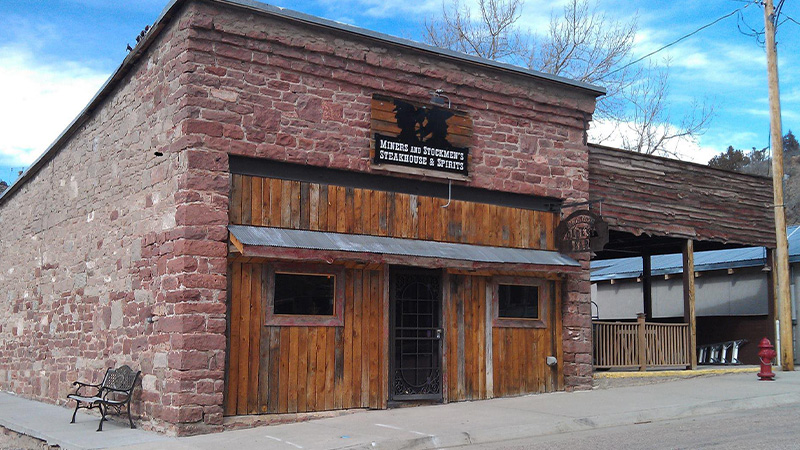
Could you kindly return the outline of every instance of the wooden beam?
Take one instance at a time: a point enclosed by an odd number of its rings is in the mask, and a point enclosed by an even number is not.
[[[440,341],[440,345],[442,356],[442,389],[443,403],[450,403],[450,379],[451,375],[449,369],[450,362],[448,356],[451,352],[449,334],[457,331],[452,329],[449,320],[451,316],[451,304],[452,294],[451,275],[448,271],[444,271],[442,278],[442,294],[441,317],[440,326],[444,331],[443,337]]]
[[[651,255],[647,254],[643,254],[642,257],[643,265],[642,276],[643,308],[646,320],[652,320],[653,316],[652,303],[652,290],[651,267]]]
[[[244,245],[232,234],[230,234],[230,242],[237,251],[238,249],[238,253],[243,254],[244,252]]]
[[[486,283],[484,299],[485,305],[485,359],[486,393],[486,398],[494,398],[493,355],[493,290],[493,285],[490,281]]]
[[[477,270],[469,269],[445,268],[445,270],[448,274],[457,275],[491,277],[496,276],[512,276],[538,278],[554,281],[559,281],[564,278],[564,274],[550,272],[536,271],[498,270]]]
[[[391,364],[389,359],[391,354],[390,347],[390,332],[391,328],[390,323],[390,276],[389,265],[382,266],[382,297],[381,301],[382,311],[382,333],[381,342],[383,358],[381,362],[381,371],[382,375],[381,380],[381,408],[386,410],[390,397],[390,379],[394,380],[390,373]]]
[[[637,357],[639,365],[639,371],[645,371],[647,361],[646,356],[647,352],[646,335],[646,319],[644,314],[637,314],[637,345],[638,353]]]
[[[690,368],[695,369],[697,365],[696,325],[695,293],[694,260],[693,241],[690,239],[685,241],[683,248],[683,282],[684,304],[684,321],[689,324],[689,351],[691,352],[690,359],[691,363]]]

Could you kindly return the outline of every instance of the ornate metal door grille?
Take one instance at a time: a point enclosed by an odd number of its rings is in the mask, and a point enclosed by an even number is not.
[[[441,307],[441,278],[438,272],[428,271],[398,270],[392,274],[391,289],[393,335],[392,339],[392,379],[391,396],[393,400],[442,399],[441,346],[442,331],[440,327]]]

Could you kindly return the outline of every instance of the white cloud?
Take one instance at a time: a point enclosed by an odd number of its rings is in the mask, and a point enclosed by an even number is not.
[[[800,120],[800,113],[794,110],[785,108],[785,104],[782,104],[781,115],[783,122],[789,120],[793,122]],[[770,114],[768,109],[764,109],[748,108],[741,111],[744,113],[761,118],[767,123]]]
[[[781,100],[782,104],[789,103],[800,102],[800,87],[795,88],[791,88],[785,91],[781,92]]]
[[[770,110],[766,109],[747,108],[742,110],[742,112],[746,114],[763,118],[768,118],[769,116],[769,111]]]
[[[28,166],[47,148],[77,115],[102,85],[108,75],[88,68],[78,63],[66,61],[55,64],[49,64],[38,61],[31,51],[23,46],[0,46],[0,93],[4,106],[0,111],[0,123],[2,127],[0,134],[0,165],[15,167]]]
[[[622,148],[623,142],[626,136],[631,138],[634,136],[633,129],[633,124],[626,122],[604,121],[593,121],[589,133],[589,142],[617,148]],[[703,164],[705,164],[714,156],[721,151],[717,148],[700,145],[699,143],[691,139],[681,138],[670,140],[665,146],[666,150],[670,153],[671,157],[677,154],[677,159]],[[666,125],[668,128],[672,125]]]
[[[435,12],[441,10],[441,3],[437,0],[424,0],[412,2],[404,0],[362,0],[357,3],[362,4],[365,9],[363,10],[365,15],[378,18],[395,17],[398,13],[407,14],[414,14],[425,15],[424,13]]]
[[[411,2],[406,0],[359,0],[347,2],[343,2],[336,0],[320,0],[319,4],[323,5],[329,12],[340,17],[344,17],[365,16],[375,18],[384,19],[412,15],[423,17],[427,17],[429,13],[435,13],[441,10],[442,5],[441,0],[420,0]],[[279,2],[282,4],[286,3],[288,8],[293,8],[291,2]],[[356,23],[351,20],[344,23]],[[399,34],[399,30],[397,33],[388,33],[391,34]],[[341,18],[335,19],[341,21]]]
[[[719,152],[723,152],[728,146],[732,146],[737,149],[749,150],[754,147],[761,147],[766,144],[766,141],[762,141],[756,132],[744,130],[744,127],[739,127],[744,131],[732,131],[729,129],[712,129],[699,138],[703,146],[713,148]],[[764,122],[767,127],[768,123]]]
[[[536,0],[530,0],[525,3],[521,13],[520,18],[517,24],[524,30],[528,30],[537,35],[546,35],[549,29],[551,17],[555,16],[557,17],[562,15],[564,6],[569,2],[566,0],[556,0],[552,1]]]
[[[82,8],[103,9],[111,9],[138,12],[143,12],[148,13],[154,11],[159,11],[166,6],[168,2],[163,0],[140,0],[129,2],[111,2],[107,0],[71,0],[71,2]]]

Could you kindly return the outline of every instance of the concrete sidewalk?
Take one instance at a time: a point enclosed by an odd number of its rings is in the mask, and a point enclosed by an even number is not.
[[[50,446],[57,445],[64,449],[82,450],[87,449],[98,449],[168,441],[168,437],[136,429],[130,429],[126,421],[115,417],[104,423],[103,432],[96,432],[99,422],[99,415],[89,415],[82,410],[77,413],[75,425],[70,423],[72,410],[66,408],[22,398],[0,391],[0,426],[18,433],[46,441]],[[152,448],[163,448],[156,446]]]
[[[167,438],[147,433],[153,440],[148,442],[145,436],[135,437],[94,432],[96,417],[83,432],[87,440],[101,433],[109,447],[143,450],[158,449],[215,449],[228,448],[242,450],[253,448],[296,449],[374,448],[389,449],[414,449],[448,447],[477,443],[492,443],[535,436],[687,417],[746,409],[764,408],[800,402],[800,372],[779,372],[775,382],[758,382],[752,372],[700,377],[654,384],[570,393],[558,393],[444,405],[361,412],[307,422],[231,431],[216,434],[179,438]],[[35,436],[41,438],[55,433],[56,422],[69,422],[70,412],[62,408],[46,406],[57,409],[58,417],[38,418]],[[62,448],[99,448],[96,441],[84,443],[83,436],[72,435],[70,441],[60,440]],[[0,425],[16,429],[8,420],[14,414],[5,407],[6,396],[0,396]],[[20,410],[37,408],[40,403],[23,401],[29,404],[15,406]]]

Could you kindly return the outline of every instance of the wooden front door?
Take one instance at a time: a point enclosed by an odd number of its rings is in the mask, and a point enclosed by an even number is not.
[[[392,400],[442,400],[442,334],[441,321],[442,277],[439,271],[415,269],[397,269],[392,271],[390,278],[391,321],[392,327],[391,344],[390,395]]]

